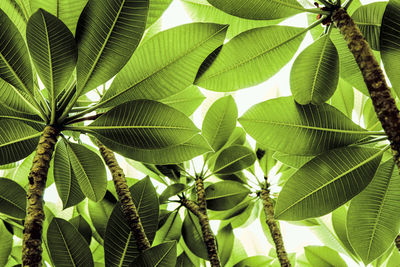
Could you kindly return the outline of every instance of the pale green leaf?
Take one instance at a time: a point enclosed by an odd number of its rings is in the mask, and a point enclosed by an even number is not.
[[[275,211],[275,216],[280,219],[285,220],[300,220],[324,215],[332,211],[347,202],[364,189],[372,179],[382,157],[383,151],[371,148],[353,146],[351,147],[339,148],[322,153],[304,165],[295,173],[288,180],[280,192]]]
[[[286,154],[281,152],[275,152],[273,155],[273,159],[274,157],[277,161],[278,160],[284,164],[289,166],[293,168],[299,169],[301,167],[309,161],[315,157],[313,156],[303,156]]]
[[[67,143],[67,148],[73,172],[75,175],[81,190],[88,198],[96,202],[100,201],[104,196],[106,192],[107,182],[107,176],[105,167],[103,162],[97,154],[86,147],[82,145],[74,143]]]
[[[273,258],[265,256],[261,256],[261,255],[259,256],[253,256],[242,260],[233,266],[234,267],[253,267],[266,266],[270,266],[270,265],[273,260]]]
[[[128,266],[137,267],[170,267],[175,266],[177,258],[176,252],[176,242],[168,242],[156,246],[149,249],[141,253],[135,261]]]
[[[150,0],[149,3],[149,10],[147,18],[146,27],[147,28],[157,21],[162,15],[167,8],[168,8],[172,1],[173,0]]]
[[[214,150],[217,151],[223,147],[234,130],[236,126],[236,124],[238,113],[237,107],[235,101],[231,95],[224,97],[219,99],[212,104],[209,108],[204,118],[202,126],[202,134]]]
[[[290,74],[290,88],[296,102],[303,105],[312,103],[317,105],[325,102],[332,96],[336,89],[339,78],[339,60],[336,48],[330,39],[329,35],[324,35],[301,52],[294,62]]]
[[[126,221],[119,203],[115,207],[108,222],[104,242],[104,247],[105,261],[106,265],[111,267],[116,266],[128,266],[139,254],[135,240]],[[159,205],[156,191],[148,176],[132,186],[130,190],[133,200],[139,214],[145,233],[151,244],[155,236],[158,224],[159,212]]]
[[[337,251],[325,246],[308,246],[304,248],[305,254],[312,267],[347,267],[347,265],[345,261],[341,258]]]
[[[182,236],[185,243],[192,253],[199,257],[203,259],[208,260],[208,255],[206,245],[205,245],[201,229],[198,218],[194,215],[190,211],[185,212],[185,217],[183,222],[182,231]]]
[[[9,257],[11,253],[13,246],[13,236],[7,229],[4,224],[2,220],[0,220],[0,238],[1,242],[0,251],[0,266],[6,266],[6,264],[9,260]]]
[[[175,212],[170,213],[166,221],[162,226],[162,227],[157,230],[153,243],[153,247],[154,246],[170,241],[179,241],[179,240],[181,236],[181,230],[183,222],[178,212],[174,211]]]
[[[234,241],[235,238],[231,224],[228,224],[228,225],[224,227],[219,230],[217,235],[216,236],[217,242],[218,244],[220,260],[223,267],[227,263],[232,253]]]
[[[208,0],[209,3],[218,8],[229,14],[239,17],[250,19],[259,20],[266,20],[282,18],[288,17],[305,11],[305,9],[300,5],[298,1],[294,0],[271,0],[267,1],[259,0],[248,0],[244,2],[239,1],[219,0]]]
[[[364,104],[363,113],[362,115],[363,119],[366,129],[370,130],[371,131],[379,131],[383,130],[380,121],[379,121],[376,113],[373,106],[372,101],[369,97],[366,102]]]
[[[400,223],[396,215],[400,213],[400,197],[398,193],[398,189],[400,185],[400,177],[399,172],[394,163],[393,159],[389,159],[379,167],[374,178],[365,190],[351,201],[347,217],[347,224],[349,241],[354,249],[366,265],[377,258],[387,250],[393,243],[400,230]]]
[[[149,2],[148,0],[89,0],[80,16],[77,26],[76,33],[76,38],[78,45],[77,78],[77,93],[86,92],[106,82],[119,72],[128,61],[138,45],[144,32],[147,17]]]
[[[52,102],[56,101],[56,98],[64,88],[68,81],[75,67],[77,56],[77,49],[74,38],[72,34],[65,24],[56,17],[42,9],[40,9],[30,17],[27,27],[27,39],[28,47],[37,71],[41,80],[49,93]]]
[[[247,168],[254,164],[256,157],[255,153],[249,148],[245,146],[237,145],[233,145],[221,151],[217,157],[215,163],[213,170],[213,173],[220,174],[229,174],[234,173]]]
[[[348,234],[348,230],[346,224],[347,216],[348,212],[348,208],[346,205],[342,205],[342,206],[332,212],[332,219],[331,217],[332,225],[333,229],[343,246],[348,252],[348,254],[352,256],[356,254],[349,241]]]
[[[303,39],[307,30],[300,28],[285,26],[267,26],[246,31],[236,36],[223,46],[217,57],[213,63],[201,76],[196,79],[196,84],[202,87],[210,90],[223,92],[232,91],[256,85],[269,79],[285,65],[291,60]],[[274,38],[269,37],[274,36]]]
[[[223,182],[218,182],[207,187],[205,191],[206,193],[207,207],[208,209],[221,211],[222,210],[227,210],[233,208],[240,203],[247,197],[250,192],[249,188],[238,182],[232,181],[221,181]]]
[[[165,98],[178,93],[192,84],[196,76],[199,67],[209,54],[222,44],[226,33],[227,25],[223,25],[208,23],[192,23],[183,25],[161,32],[147,41],[139,47],[127,64],[119,73],[101,100],[104,106],[114,106],[127,101],[137,99],[150,99],[157,100]]]
[[[192,115],[194,111],[198,108],[205,98],[205,97],[198,88],[197,86],[192,85],[177,94],[175,94],[170,96],[159,101],[170,106],[182,112],[186,115],[188,116]]]
[[[281,97],[276,99],[272,99],[255,105],[246,112],[239,120],[246,132],[262,145],[271,149],[289,154],[306,155],[316,155],[322,152],[338,147],[349,145],[365,137],[369,133],[357,125],[335,108],[327,104],[317,105],[319,106],[309,105],[303,106],[296,104],[292,97]]]
[[[351,85],[350,85],[342,79],[339,79],[338,87],[328,103],[340,110],[343,113],[349,118],[352,118],[352,114],[354,106],[354,91]]]
[[[73,225],[67,221],[63,219],[54,217],[52,220],[48,228],[47,235],[47,239],[48,245],[50,252],[51,257],[55,266],[88,266],[86,267],[94,266],[92,255],[88,244],[83,237]]]
[[[12,217],[20,219],[24,219],[26,214],[26,193],[24,189],[20,185],[13,181],[9,179],[5,178],[0,178],[0,212]]]

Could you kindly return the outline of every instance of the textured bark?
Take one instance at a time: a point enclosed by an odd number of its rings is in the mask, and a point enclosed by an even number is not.
[[[351,18],[344,9],[341,8],[333,12],[332,19],[333,21],[340,31],[346,41],[348,46],[354,57],[362,73],[365,82],[372,100],[375,111],[390,142],[391,147],[396,165],[400,168],[400,114],[390,90],[386,82],[383,72],[374,56],[372,51],[359,29]]]
[[[281,265],[285,267],[290,267],[291,265],[286,251],[284,245],[283,239],[278,225],[274,217],[274,208],[272,200],[270,197],[270,191],[268,187],[268,183],[266,181],[266,187],[261,190],[260,197],[262,198],[264,210],[266,217],[266,223],[268,226],[273,240],[275,245],[277,256]]]
[[[204,185],[203,179],[200,177],[196,177],[195,183],[196,183],[197,200],[200,211],[204,213],[205,214],[207,214],[206,201],[206,197]]]
[[[99,148],[101,154],[112,175],[113,180],[115,187],[123,212],[125,218],[135,238],[138,249],[141,252],[151,247],[150,243],[147,237],[143,227],[136,207],[134,203],[126,180],[125,175],[122,169],[119,165],[117,161],[113,152],[99,141],[96,139],[96,144]]]
[[[400,251],[400,235],[398,235],[395,240],[395,244],[398,250]]]
[[[215,238],[210,226],[209,221],[207,214],[203,212],[199,205],[190,200],[186,199],[182,199],[181,202],[183,206],[184,206],[195,215],[198,217],[202,232],[205,245],[207,249],[209,259],[212,267],[219,267],[221,266],[218,254],[217,249]]]
[[[23,266],[28,266],[32,267],[41,266],[42,255],[42,234],[43,222],[45,218],[43,207],[43,195],[46,184],[47,176],[50,163],[59,132],[57,129],[52,126],[46,126],[40,138],[33,161],[31,170],[28,177],[29,181],[29,186],[27,194],[28,204],[27,211],[27,215],[25,219],[23,235],[22,262]]]

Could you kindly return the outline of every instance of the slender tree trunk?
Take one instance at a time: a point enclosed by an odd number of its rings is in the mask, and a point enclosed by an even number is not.
[[[215,238],[210,226],[208,216],[202,212],[202,208],[194,202],[190,200],[186,199],[182,199],[181,202],[183,206],[184,206],[195,215],[198,217],[202,232],[205,245],[207,249],[209,259],[212,267],[219,267],[221,266],[218,254],[217,249]]]
[[[291,267],[287,253],[285,249],[283,240],[281,232],[279,227],[274,217],[274,207],[271,197],[270,199],[270,194],[269,185],[265,176],[266,185],[261,191],[260,196],[263,202],[264,211],[266,216],[266,223],[268,226],[273,240],[275,245],[277,256],[282,267]]]
[[[370,47],[357,26],[352,19],[344,9],[340,8],[333,12],[332,19],[344,37],[350,50],[353,54],[356,61],[362,73],[365,82],[372,100],[375,111],[390,142],[391,147],[396,165],[400,168],[400,114],[390,90],[386,82],[385,77]]]
[[[41,266],[42,256],[42,234],[43,222],[45,218],[43,207],[43,195],[46,184],[47,176],[50,163],[59,132],[54,126],[46,126],[40,138],[33,161],[32,167],[28,176],[29,182],[29,188],[27,194],[28,204],[27,211],[27,215],[25,219],[23,235],[22,262],[23,266],[27,266],[34,267]]]
[[[112,175],[116,191],[126,220],[135,238],[138,249],[141,252],[151,247],[150,243],[147,237],[143,227],[136,207],[134,203],[126,180],[125,175],[122,169],[119,165],[112,150],[108,148],[103,144],[100,141],[96,140],[96,144],[99,148],[101,154]]]

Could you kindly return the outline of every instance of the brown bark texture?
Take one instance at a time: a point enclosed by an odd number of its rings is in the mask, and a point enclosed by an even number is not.
[[[377,116],[390,142],[391,147],[396,165],[400,168],[400,114],[390,90],[386,82],[385,76],[376,59],[368,43],[353,20],[348,14],[345,9],[341,8],[334,11],[332,16],[332,20],[346,41],[349,49],[352,53],[362,73],[364,80],[369,92]]]
[[[113,180],[114,184],[123,212],[125,218],[131,230],[136,242],[139,251],[142,252],[151,247],[150,243],[147,237],[142,224],[136,207],[133,201],[123,170],[119,165],[113,152],[103,144],[100,141],[96,140],[96,144],[99,148],[99,150],[102,156],[112,175]]]
[[[395,240],[395,244],[398,250],[400,251],[400,235],[398,235]]]
[[[283,240],[281,232],[279,227],[274,217],[274,206],[271,198],[270,197],[270,191],[268,187],[268,183],[266,183],[266,187],[261,190],[260,196],[263,202],[263,206],[266,217],[266,223],[269,228],[273,241],[275,245],[277,256],[281,266],[286,267],[290,267],[291,265],[287,253],[285,249]]]
[[[27,194],[28,204],[23,233],[22,264],[24,266],[34,267],[41,266],[42,260],[42,236],[43,222],[45,218],[43,207],[43,196],[46,185],[47,176],[50,163],[59,132],[54,126],[46,126],[39,140],[39,141],[28,178],[29,182],[29,186]]]

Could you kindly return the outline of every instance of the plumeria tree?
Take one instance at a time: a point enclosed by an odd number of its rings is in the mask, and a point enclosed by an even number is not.
[[[0,182],[0,265],[5,266],[191,266],[347,266],[342,255],[350,262],[375,266],[396,266],[400,260],[400,193],[400,116],[396,104],[400,81],[398,73],[400,58],[400,0],[363,4],[358,0],[322,0],[315,2],[291,0],[247,1],[207,0],[179,0],[194,22],[161,31],[161,16],[173,0],[1,0],[0,5],[0,165],[2,176]],[[235,92],[267,81],[291,61],[290,96],[254,100],[253,106],[239,117]],[[286,250],[278,220],[289,221],[316,231],[324,246],[307,246],[302,253],[296,254]],[[233,229],[259,223],[272,249],[269,254],[248,257]],[[200,130],[190,118],[205,98],[200,89],[225,93],[210,105],[204,113]],[[303,28],[280,25],[283,20],[298,14],[306,14],[309,26]],[[62,206],[43,200],[45,189],[54,183]],[[298,49],[309,32],[313,40],[305,49]],[[132,169],[145,174],[145,178],[129,177]]]

